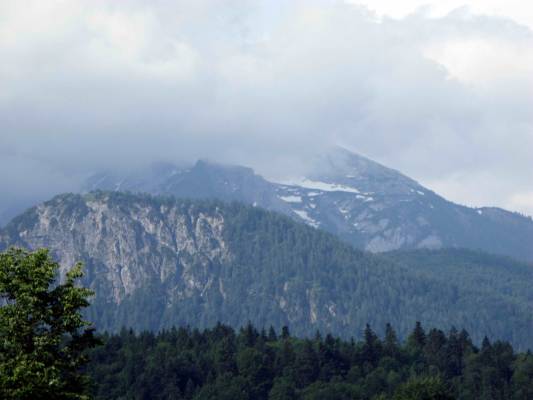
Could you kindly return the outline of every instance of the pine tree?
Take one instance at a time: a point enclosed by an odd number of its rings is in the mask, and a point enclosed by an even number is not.
[[[362,362],[372,368],[376,367],[378,363],[379,359],[381,355],[381,343],[378,337],[371,328],[369,324],[367,324],[364,331],[364,342],[362,350]]]
[[[235,361],[236,346],[234,342],[234,338],[226,336],[219,343],[216,350],[215,357],[215,369],[218,374],[236,374],[237,372],[236,359]]]
[[[295,380],[300,387],[304,387],[314,382],[317,377],[319,370],[318,359],[312,343],[310,340],[305,340],[301,349],[297,353],[294,365],[295,371]]]
[[[287,326],[283,326],[281,335],[282,339],[288,339],[290,336],[289,328]]]
[[[422,327],[421,322],[417,321],[414,328],[413,332],[409,335],[407,343],[410,348],[414,350],[418,351],[422,350],[425,345],[426,341],[426,335],[424,330]]]
[[[270,342],[275,342],[277,339],[277,335],[275,330],[273,326],[270,326],[269,330],[268,331],[267,340]]]
[[[383,349],[384,355],[395,358],[398,354],[399,350],[399,344],[395,330],[392,327],[390,323],[387,323],[385,329],[385,336],[383,345]]]

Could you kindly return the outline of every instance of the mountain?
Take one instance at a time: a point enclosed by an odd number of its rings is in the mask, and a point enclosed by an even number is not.
[[[61,273],[80,259],[86,266],[85,284],[97,292],[88,316],[100,329],[117,330],[123,326],[156,330],[174,325],[211,326],[220,321],[239,327],[251,321],[258,326],[289,326],[296,335],[310,335],[318,329],[347,337],[359,336],[367,321],[380,332],[389,321],[404,337],[418,319],[426,325],[447,329],[451,326],[467,329],[478,343],[485,334],[510,341],[519,348],[533,347],[533,316],[530,311],[533,304],[529,289],[533,281],[533,267],[524,264],[507,262],[473,254],[469,260],[470,270],[463,275],[457,274],[456,256],[452,253],[435,258],[436,272],[423,271],[425,253],[415,252],[411,261],[405,253],[394,255],[375,255],[357,250],[330,234],[317,230],[279,214],[240,204],[201,200],[186,200],[111,192],[96,192],[83,195],[71,194],[61,195],[22,214],[0,231],[0,249],[13,244],[30,248],[47,247],[62,265]],[[486,272],[483,267],[488,261],[492,262]],[[495,282],[492,277],[495,271],[499,273]]]
[[[85,192],[98,190],[109,191],[127,191],[137,193],[147,193],[157,195],[170,195],[181,198],[200,199],[217,199],[228,202],[237,201],[288,214],[292,212],[293,207],[277,194],[277,185],[269,182],[257,174],[250,168],[238,166],[231,166],[212,163],[200,160],[191,168],[180,168],[170,163],[155,163],[145,170],[135,171],[120,175],[108,172],[93,175],[86,181],[83,187]]]
[[[490,291],[519,299],[533,306],[533,292],[527,286],[530,282],[533,265],[520,262],[505,256],[499,256],[476,251],[461,249],[441,249],[435,250],[399,251],[387,253],[386,256],[398,263],[411,272],[418,275],[457,285],[465,290]]]
[[[452,203],[400,173],[342,148],[336,148],[317,158],[306,176],[292,179],[284,182],[271,182],[256,174],[249,168],[223,165],[200,161],[190,168],[181,168],[168,164],[159,164],[145,170],[121,174],[109,172],[96,174],[84,184],[84,191],[101,190],[129,191],[190,198],[213,198],[229,201],[237,201],[282,213],[313,226],[334,234],[358,248],[373,252],[425,248],[434,249],[451,247],[477,249],[525,260],[533,260],[533,219],[497,208],[471,208]]]

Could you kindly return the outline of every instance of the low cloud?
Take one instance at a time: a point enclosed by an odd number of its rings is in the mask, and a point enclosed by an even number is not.
[[[531,153],[533,146],[533,58],[533,32],[509,19],[477,15],[464,8],[437,18],[420,11],[399,19],[381,18],[366,7],[334,2],[259,2],[204,0],[192,2],[137,1],[6,2],[0,4],[0,181],[5,193],[0,200],[0,211],[25,199],[44,198],[63,190],[73,190],[85,175],[104,168],[130,168],[161,160],[187,163],[198,158],[249,165],[266,175],[278,176],[305,168],[307,160],[330,144],[341,144],[402,171],[456,201],[472,205],[497,205],[533,214],[533,204],[528,196],[533,176]]]

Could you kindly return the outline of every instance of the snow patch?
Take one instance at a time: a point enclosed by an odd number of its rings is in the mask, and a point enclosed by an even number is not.
[[[301,179],[282,183],[286,185],[297,186],[304,188],[319,190],[327,192],[340,192],[357,193],[361,193],[358,189],[351,187],[339,184],[322,182],[320,181],[315,181],[305,178]]]
[[[292,210],[303,220],[308,224],[316,228],[318,227],[320,223],[316,221],[309,216],[306,211],[300,210]]]
[[[293,203],[300,203],[302,202],[302,198],[300,196],[296,196],[291,195],[287,196],[279,196],[280,199],[286,202]]]

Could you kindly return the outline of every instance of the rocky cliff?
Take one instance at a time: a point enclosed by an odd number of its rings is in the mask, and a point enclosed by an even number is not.
[[[330,235],[280,215],[253,207],[209,201],[183,200],[110,192],[96,192],[83,195],[61,195],[22,214],[0,232],[0,249],[14,244],[30,248],[48,247],[62,265],[62,274],[77,261],[84,261],[86,274],[84,283],[96,292],[88,317],[101,329],[116,330],[123,326],[156,330],[174,325],[213,326],[218,320],[238,327],[250,321],[264,327],[289,325],[295,334],[308,335],[319,329],[348,337],[359,334],[367,322],[380,331],[388,321],[398,327],[400,335],[407,333],[418,319],[430,326],[466,328],[479,340],[486,334],[509,340],[520,346],[531,343],[530,332],[533,326],[528,286],[533,282],[533,269],[521,264],[507,271],[505,263],[497,260],[485,274],[482,263],[476,268],[463,268],[476,274],[464,280],[459,269],[448,269],[448,261],[435,265],[435,273],[409,267],[404,256],[401,265],[388,258],[357,251]],[[500,274],[497,282],[490,279],[495,270]]]

